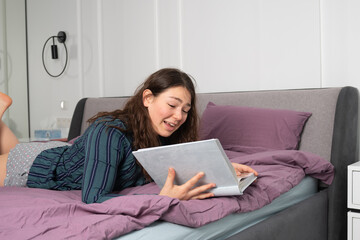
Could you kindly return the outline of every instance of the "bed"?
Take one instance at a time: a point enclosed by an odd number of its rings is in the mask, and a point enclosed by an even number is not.
[[[260,155],[254,166],[262,176],[256,183],[249,187],[243,196],[217,198],[184,202],[156,195],[159,190],[155,184],[127,189],[120,193],[124,196],[107,201],[101,204],[83,204],[80,200],[80,191],[58,191],[24,188],[0,188],[0,237],[15,239],[33,238],[56,239],[68,238],[75,239],[186,239],[346,239],[347,230],[346,185],[346,169],[349,164],[358,161],[358,90],[352,87],[270,91],[211,93],[199,93],[197,107],[202,119],[201,137],[205,138],[211,136],[219,137],[232,161],[253,165],[253,154]],[[235,146],[221,135],[225,130],[217,131],[217,135],[212,135],[214,131],[203,127],[206,118],[211,124],[215,122],[213,112],[220,110],[231,115],[240,108],[249,117],[253,110],[268,122],[268,111],[276,117],[288,111],[301,115],[302,129],[295,128],[298,135],[293,145],[289,147],[288,143],[292,141],[287,138],[282,143],[285,149],[273,149],[269,151],[252,146]],[[126,101],[126,97],[111,98],[84,98],[79,101],[74,112],[68,138],[70,140],[80,136],[87,128],[86,120],[100,111],[110,111],[122,107]],[[277,166],[271,170],[261,170],[268,162],[270,158],[287,166]],[[284,186],[280,191],[267,187],[274,185],[267,182],[277,177]],[[245,130],[240,123],[239,130],[253,132],[248,126]],[[255,202],[258,206],[254,209],[246,204]],[[299,166],[292,166],[294,159],[299,159]],[[255,192],[259,186],[263,186],[265,192]],[[287,178],[294,178],[290,181],[284,181],[283,174]],[[277,142],[266,140],[265,144]],[[259,139],[251,140],[256,143]],[[263,200],[264,193],[268,194]]]

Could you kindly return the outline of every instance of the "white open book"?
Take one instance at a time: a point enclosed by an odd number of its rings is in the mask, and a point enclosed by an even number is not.
[[[245,173],[238,177],[231,163],[227,157],[218,139],[207,140],[178,144],[141,149],[133,152],[134,155],[158,186],[162,188],[166,180],[168,173],[168,168],[171,167],[175,169],[176,173],[175,184],[181,185],[200,172],[204,172],[205,176],[198,182],[197,186],[209,183],[215,183],[216,187],[210,190],[216,196],[237,195],[241,195],[246,188],[257,178],[253,173]]]

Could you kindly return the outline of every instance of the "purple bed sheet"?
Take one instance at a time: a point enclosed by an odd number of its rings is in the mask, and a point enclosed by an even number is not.
[[[81,202],[81,191],[59,191],[40,189],[10,187],[0,188],[0,239],[28,239],[32,238],[41,239],[111,239],[135,230],[143,228],[158,220],[162,220],[192,227],[198,227],[217,220],[233,213],[247,212],[261,208],[296,185],[307,175],[317,178],[327,184],[331,184],[334,176],[334,168],[329,162],[316,155],[306,152],[290,150],[267,151],[242,148],[237,146],[228,148],[226,152],[231,161],[249,165],[259,172],[259,176],[256,182],[249,186],[242,196],[218,197],[202,200],[181,201],[167,197],[156,195],[160,189],[153,183],[138,187],[126,189],[120,193],[124,195],[104,202],[100,204],[85,204]]]

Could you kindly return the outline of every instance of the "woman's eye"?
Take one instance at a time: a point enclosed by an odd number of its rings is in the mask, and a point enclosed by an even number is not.
[[[186,114],[190,113],[188,112],[190,111],[181,110]]]
[[[168,104],[171,108],[175,108],[175,106],[170,104]]]

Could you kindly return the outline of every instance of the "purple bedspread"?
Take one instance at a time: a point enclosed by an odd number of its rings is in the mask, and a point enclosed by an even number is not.
[[[248,154],[240,153],[235,147],[226,151],[231,161],[250,165],[259,172],[258,180],[250,186],[242,196],[220,197],[202,200],[181,201],[157,195],[159,188],[153,183],[144,186],[127,189],[120,193],[127,195],[108,200],[100,204],[85,204],[81,202],[81,191],[58,191],[39,189],[8,187],[0,188],[0,239],[27,239],[31,238],[44,239],[110,239],[138,229],[143,228],[159,219],[192,227],[198,227],[226,216],[231,213],[252,211],[268,204],[281,194],[286,192],[299,183],[306,174],[319,179],[327,184],[331,184],[333,177],[333,166],[327,161],[313,154],[297,151],[267,151]]]

